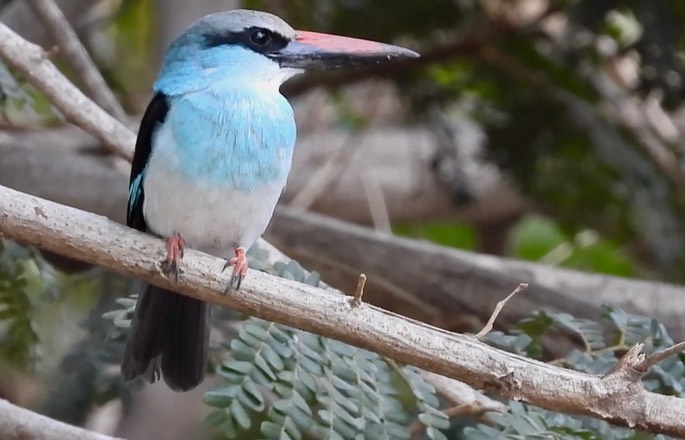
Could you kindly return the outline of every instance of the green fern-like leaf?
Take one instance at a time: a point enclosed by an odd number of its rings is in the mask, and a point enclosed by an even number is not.
[[[280,372],[284,370],[287,361],[292,355],[292,351],[288,344],[290,338],[277,324],[257,319],[252,319],[241,328],[238,337],[229,342],[233,358],[218,367],[217,373],[226,379],[227,385],[210,391],[205,394],[205,401],[208,405],[219,408],[208,416],[207,422],[212,425],[220,425],[231,439],[240,432],[251,428],[253,415],[264,411],[265,405],[264,389],[272,390]]]
[[[447,438],[441,431],[450,427],[450,422],[448,418],[439,408],[439,402],[437,397],[435,388],[424,380],[416,368],[407,366],[399,370],[400,376],[404,379],[411,390],[416,400],[416,405],[419,411],[418,419],[426,428],[426,434],[430,440],[447,440]]]
[[[586,351],[599,350],[606,347],[606,342],[601,324],[591,320],[573,317],[571,314],[546,311],[538,311],[530,317],[523,320],[517,325],[518,329],[531,336],[537,337],[548,332],[553,329],[559,329],[571,332],[577,335],[582,341]]]
[[[302,439],[308,431],[323,439],[353,439],[404,440],[410,437],[407,421],[409,417],[404,407],[399,401],[395,375],[386,360],[374,353],[303,331],[249,317],[243,324],[239,336],[230,343],[230,358],[219,368],[218,373],[227,379],[228,385],[208,392],[205,400],[211,406],[219,408],[207,417],[207,423],[219,427],[227,438],[236,438],[248,424],[239,425],[231,409],[245,384],[254,382],[260,390],[276,397],[268,407],[266,418],[260,425],[260,432],[266,439]],[[413,389],[422,394],[416,400],[421,419],[426,420],[429,438],[442,439],[439,429],[445,426],[440,416],[435,390],[410,373]],[[276,275],[313,285],[320,285],[319,274],[306,272],[296,261],[271,265],[260,265],[258,251],[251,251],[251,265]],[[277,329],[277,337],[269,337],[273,330]],[[257,412],[261,407],[252,409],[251,416]]]
[[[322,367],[323,371],[320,382],[320,394],[316,399],[324,408],[318,411],[318,421],[317,432],[324,438],[354,439],[363,434],[364,429],[360,403],[356,398],[357,392],[353,384],[356,375],[353,369],[346,361],[356,349],[345,344],[323,338],[317,338],[323,357]],[[309,346],[316,350],[317,346]]]
[[[490,343],[522,353],[528,350],[520,338],[523,333],[532,341],[560,328],[572,331],[581,336],[584,343],[583,348],[571,350],[561,361],[565,366],[593,374],[603,374],[616,364],[624,352],[635,343],[644,343],[647,354],[672,345],[673,341],[662,324],[651,318],[629,314],[620,309],[603,305],[603,315],[600,323],[549,313],[537,312],[517,324],[511,334],[493,332],[495,337],[485,339]],[[494,425],[465,426],[464,435],[468,440],[481,440],[494,438],[509,439],[573,439],[632,440],[655,439],[664,440],[669,438],[661,435],[651,436],[625,428],[615,427],[604,421],[583,417],[573,417],[547,411],[515,402],[509,402],[510,413],[490,414],[490,420],[495,421]],[[674,356],[653,367],[643,380],[645,387],[651,391],[682,396],[685,392],[685,357]],[[517,348],[514,341],[520,341]]]

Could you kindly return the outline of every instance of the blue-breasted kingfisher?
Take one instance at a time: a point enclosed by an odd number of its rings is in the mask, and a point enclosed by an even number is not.
[[[172,42],[165,55],[159,75],[153,87],[154,94],[141,122],[131,169],[127,218],[128,226],[166,239],[167,254],[161,265],[164,273],[177,278],[185,246],[227,259],[225,267],[233,266],[229,288],[238,289],[248,267],[246,252],[264,232],[286,183],[296,139],[296,128],[293,110],[279,89],[286,80],[308,69],[328,69],[370,65],[396,58],[418,56],[415,52],[396,46],[352,38],[295,30],[279,17],[267,13],[247,10],[232,10],[209,15],[195,22]],[[172,390],[183,391],[196,387],[205,376],[210,328],[210,310],[205,302],[148,284],[138,299],[125,348],[121,370],[126,381],[141,376],[152,382],[161,376]]]

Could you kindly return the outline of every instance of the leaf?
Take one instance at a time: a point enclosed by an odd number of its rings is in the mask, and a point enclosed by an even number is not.
[[[205,417],[204,422],[207,426],[213,427],[221,424],[225,421],[226,417],[226,413],[222,410],[216,410],[211,412]]]
[[[234,420],[241,429],[245,430],[249,429],[252,423],[249,414],[241,404],[238,399],[234,399],[231,403],[227,410],[229,411]]]
[[[204,396],[204,400],[205,404],[219,408],[224,408],[229,406],[233,400],[235,400],[239,390],[239,387],[232,386],[228,386],[218,390],[208,391]]]

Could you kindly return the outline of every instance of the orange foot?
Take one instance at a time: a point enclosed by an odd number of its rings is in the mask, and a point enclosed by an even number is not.
[[[230,266],[234,266],[233,267],[232,275],[229,284],[229,289],[234,288],[237,290],[240,288],[241,283],[247,272],[248,268],[248,261],[245,254],[245,249],[241,247],[237,247],[235,250],[235,257],[230,259],[223,267],[222,271]]]
[[[162,271],[168,276],[172,274],[177,282],[180,271],[179,262],[183,259],[185,242],[180,234],[176,233],[166,239],[167,254],[165,258],[162,262]]]

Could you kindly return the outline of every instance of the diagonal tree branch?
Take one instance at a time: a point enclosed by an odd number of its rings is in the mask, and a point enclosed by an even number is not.
[[[128,160],[132,160],[135,135],[125,126],[111,117],[87,97],[70,82],[62,74],[49,60],[47,54],[42,48],[23,39],[4,24],[0,22],[0,56],[9,65],[24,75],[28,81],[47,96],[53,105],[64,114],[67,119],[95,136],[114,152]]]
[[[126,114],[102,76],[85,48],[81,43],[75,32],[54,0],[26,0],[34,13],[54,37],[64,55],[80,78],[83,85],[95,102],[121,122],[126,122]]]
[[[123,440],[94,432],[60,422],[38,414],[23,408],[16,406],[5,400],[0,399],[0,437],[4,440],[55,440],[59,439],[82,440]]]
[[[165,252],[162,240],[130,229],[99,216],[0,187],[0,233],[8,237],[77,259],[108,268],[204,301],[336,339],[429,371],[462,381],[474,387],[555,411],[592,416],[625,426],[670,435],[685,436],[682,416],[685,412],[685,399],[647,392],[635,372],[635,362],[625,362],[611,374],[601,377],[564,369],[501,351],[481,343],[475,337],[451,333],[366,304],[354,308],[347,297],[334,290],[317,288],[252,270],[240,292],[227,292],[228,276],[222,273],[223,260],[191,250],[184,257],[184,273],[178,284],[164,277],[159,269],[159,260]]]

